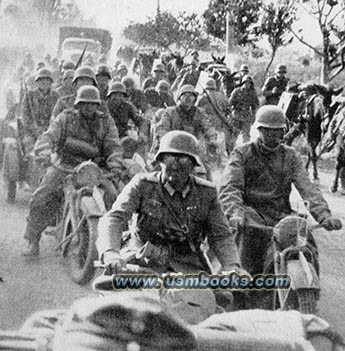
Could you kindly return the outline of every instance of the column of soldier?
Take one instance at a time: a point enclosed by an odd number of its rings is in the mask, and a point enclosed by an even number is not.
[[[33,151],[40,162],[50,164],[53,150],[57,153],[57,163],[74,168],[84,157],[83,150],[68,149],[64,144],[69,137],[98,147],[98,157],[106,161],[102,166],[112,173],[115,180],[127,184],[118,195],[112,207],[100,221],[97,247],[101,261],[113,272],[117,272],[129,263],[122,255],[122,236],[128,221],[134,213],[138,213],[138,236],[129,240],[128,248],[139,249],[149,242],[164,253],[163,257],[145,257],[155,270],[162,272],[173,271],[187,273],[211,270],[200,253],[199,246],[207,238],[209,247],[213,250],[220,264],[219,273],[233,271],[252,275],[264,272],[262,259],[268,248],[268,241],[261,241],[253,237],[251,226],[272,227],[291,212],[289,198],[292,182],[309,203],[312,216],[328,230],[339,230],[343,223],[333,216],[319,189],[311,183],[298,151],[282,143],[287,123],[285,113],[277,104],[288,83],[286,65],[278,65],[274,76],[268,78],[261,91],[265,101],[261,107],[248,65],[243,65],[235,76],[228,70],[209,70],[209,76],[202,85],[199,80],[200,75],[198,53],[194,52],[190,63],[177,72],[173,80],[169,81],[171,66],[164,56],[152,68],[151,75],[145,78],[141,88],[137,86],[138,76],[121,63],[113,72],[105,63],[95,67],[84,65],[76,68],[72,62],[59,63],[48,56],[38,64],[36,71],[23,82],[19,113],[22,126],[22,143],[25,153]],[[57,168],[50,167],[32,196],[25,236],[28,245],[23,252],[23,256],[38,256],[41,235],[56,210],[65,173]],[[223,172],[217,188],[211,177],[216,168]],[[250,130],[254,123],[260,136],[250,141]],[[33,66],[32,58],[26,56],[23,67]],[[242,133],[244,145],[236,146],[237,137]],[[227,89],[228,79],[232,79],[233,89]]]

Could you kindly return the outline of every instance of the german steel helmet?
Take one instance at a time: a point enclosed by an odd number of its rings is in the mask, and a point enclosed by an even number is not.
[[[127,96],[127,92],[126,87],[123,83],[117,81],[117,82],[112,83],[111,85],[108,93],[107,96],[108,97],[113,93],[119,92],[125,94],[125,96]]]
[[[111,75],[109,68],[105,65],[99,65],[97,69],[96,76],[98,75],[103,76],[101,75],[106,76],[110,79],[112,78]]]
[[[84,77],[93,79],[94,83],[95,86],[96,84],[95,73],[93,69],[87,66],[81,66],[83,67],[79,67],[74,73],[74,75],[73,82],[74,82],[79,78]]]
[[[53,82],[52,74],[50,70],[45,68],[41,68],[38,72],[35,78],[35,82],[36,81],[40,79],[48,78],[49,79]]]
[[[197,99],[198,94],[195,89],[193,85],[187,84],[185,85],[183,85],[180,89],[178,93],[178,97],[176,98],[180,99],[180,98],[183,94],[188,93],[194,94]]]
[[[255,123],[257,128],[261,127],[275,129],[286,128],[286,118],[284,113],[282,109],[279,107],[275,105],[265,105],[260,108],[259,109],[256,114],[256,121]]]
[[[121,83],[125,85],[127,89],[128,88],[133,88],[135,86],[135,82],[134,79],[128,76],[126,76],[122,78]]]
[[[243,75],[242,82],[243,83],[247,81],[254,83],[253,78],[251,75],[245,75],[244,77]]]
[[[277,66],[276,69],[276,73],[287,73],[287,69],[286,65],[282,64],[281,64]]]
[[[163,91],[168,92],[171,86],[170,85],[166,80],[161,80],[157,83],[156,90],[159,91]]]
[[[100,95],[99,90],[95,87],[90,85],[87,85],[83,86],[78,89],[76,99],[74,103],[74,106],[81,102],[102,104],[101,103]]]
[[[201,166],[202,164],[199,155],[199,143],[196,137],[190,133],[183,131],[175,130],[167,133],[161,138],[159,149],[155,156],[155,160],[160,161],[160,156],[165,153],[182,154],[192,157],[195,161],[197,165]]]
[[[245,72],[249,72],[249,68],[247,64],[242,64],[240,68],[240,71]]]

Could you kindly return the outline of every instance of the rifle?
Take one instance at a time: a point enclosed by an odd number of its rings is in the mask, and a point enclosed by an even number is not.
[[[230,132],[231,134],[232,130],[232,127],[230,123],[227,119],[218,109],[214,104],[206,89],[199,83],[198,83],[207,97],[212,107],[221,121],[225,124],[227,128]]]
[[[24,78],[22,78],[22,80],[24,88],[24,96],[27,96],[29,111],[30,114],[32,118],[32,123],[35,131],[39,130],[38,129],[37,121],[36,117],[37,117],[35,113],[34,106],[33,108],[32,102],[29,95],[27,84]]]
[[[83,50],[75,66],[75,70],[77,70],[82,63],[83,59],[84,56],[88,45],[88,43],[85,43],[84,49]]]

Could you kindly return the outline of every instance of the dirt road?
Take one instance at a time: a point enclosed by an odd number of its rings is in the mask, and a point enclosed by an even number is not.
[[[0,276],[5,280],[0,285],[0,329],[14,329],[19,327],[26,317],[37,310],[68,307],[76,298],[88,295],[93,293],[90,286],[81,287],[72,282],[67,274],[61,258],[54,248],[56,242],[53,237],[44,236],[41,245],[41,254],[39,259],[29,260],[22,258],[20,254],[24,244],[23,237],[28,206],[29,194],[19,190],[18,198],[14,206],[5,203],[3,194],[0,198],[0,208],[1,212],[0,225],[0,241],[1,245],[0,266]],[[344,273],[345,269],[345,230],[330,232],[321,229],[316,232],[316,238],[320,248],[322,289],[321,301],[319,303],[319,315],[328,321],[345,336],[345,306],[343,302],[345,297]],[[331,183],[332,175],[324,170],[321,174],[320,187],[330,205],[334,215],[340,217],[345,226],[345,196],[329,193],[328,189]]]

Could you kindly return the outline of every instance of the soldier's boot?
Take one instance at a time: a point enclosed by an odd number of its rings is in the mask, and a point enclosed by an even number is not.
[[[22,252],[22,256],[30,257],[34,256],[38,256],[39,254],[39,242],[37,241],[29,241],[27,245]]]
[[[22,252],[22,256],[38,256],[39,254],[39,243],[41,235],[40,231],[38,230],[37,229],[35,225],[30,221],[30,218],[28,218],[25,235],[24,234],[24,238],[27,242],[27,245]]]

